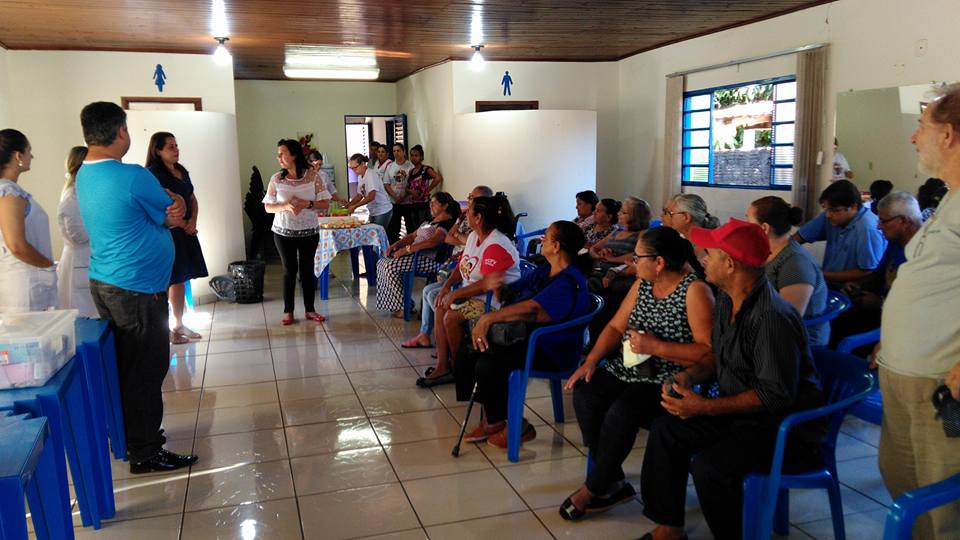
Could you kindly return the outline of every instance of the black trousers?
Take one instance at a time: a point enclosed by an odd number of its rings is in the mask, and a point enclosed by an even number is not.
[[[294,294],[297,274],[299,271],[304,304],[306,313],[315,311],[316,278],[313,273],[316,251],[319,241],[319,234],[301,237],[287,237],[274,233],[275,243],[280,256],[283,270],[282,284],[283,289],[284,313],[292,313],[294,309]]]
[[[425,221],[430,219],[429,203],[413,203],[409,204],[394,204],[392,217],[386,229],[389,242],[392,244],[398,241],[400,237],[401,225],[401,219],[405,220],[407,234],[414,232]]]
[[[458,399],[462,401],[469,398],[469,393],[475,379],[477,386],[475,402],[483,404],[488,423],[496,423],[507,420],[509,392],[509,376],[512,371],[524,368],[527,344],[524,342],[512,347],[493,347],[486,352],[480,353],[467,346],[465,354],[460,354],[455,368],[458,388]],[[551,369],[552,365],[549,359],[538,357],[534,357],[533,368],[545,371]]]
[[[614,483],[626,478],[621,465],[631,452],[640,428],[648,429],[654,419],[666,413],[660,404],[661,389],[659,384],[639,382],[628,383],[621,380],[603,368],[598,368],[588,383],[579,380],[574,388],[573,404],[584,441],[589,449],[594,465],[586,481],[587,488],[594,494],[606,494]]]
[[[595,344],[603,330],[609,323],[617,312],[635,281],[636,276],[622,276],[612,279],[608,287],[604,288],[601,277],[592,277],[587,281],[590,291],[602,297],[604,301],[604,305],[600,312],[593,318],[589,326],[591,345]]]
[[[90,280],[90,287],[93,299],[101,318],[109,321],[115,338],[116,354],[129,459],[133,462],[139,462],[151,458],[161,449],[166,440],[160,431],[163,415],[162,385],[169,366],[169,332],[167,295],[165,290],[151,295],[127,290],[94,280]]]

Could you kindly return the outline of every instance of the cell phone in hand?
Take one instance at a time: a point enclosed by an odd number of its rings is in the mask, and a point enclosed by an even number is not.
[[[675,398],[682,399],[682,395],[677,392],[673,387],[676,382],[675,378],[672,374],[666,381],[667,387],[667,394],[671,397]]]

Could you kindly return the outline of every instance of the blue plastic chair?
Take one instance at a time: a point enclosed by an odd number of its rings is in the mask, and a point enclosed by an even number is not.
[[[561,381],[570,377],[579,366],[586,328],[591,320],[603,308],[603,301],[601,297],[591,293],[593,307],[589,313],[578,318],[563,323],[543,326],[534,330],[529,337],[524,370],[513,370],[509,377],[507,434],[508,440],[507,456],[510,461],[515,463],[519,461],[520,440],[524,406],[529,378],[541,378],[550,380],[550,385],[554,417],[554,422],[564,423],[563,401]],[[538,340],[548,334],[569,333],[577,337],[578,341],[565,350],[551,351],[547,353],[558,369],[557,371],[541,371],[532,369],[533,360],[536,353]]]
[[[77,350],[84,362],[90,394],[102,396],[102,400],[92,402],[95,417],[104,419],[108,436],[115,459],[127,461],[127,453],[124,420],[114,339],[107,320],[80,318],[75,322]]]
[[[939,482],[917,488],[902,494],[892,504],[888,512],[885,524],[883,540],[910,540],[914,523],[921,515],[933,509],[955,501],[960,500],[960,473]]]
[[[744,480],[743,519],[743,538],[769,540],[773,532],[786,537],[789,527],[789,489],[828,489],[835,539],[845,539],[843,515],[835,452],[838,435],[844,416],[853,405],[863,400],[875,388],[875,379],[860,358],[822,348],[813,350],[814,362],[819,373],[827,405],[815,409],[794,413],[782,420],[778,433],[770,474],[748,474]],[[798,424],[825,417],[829,419],[828,430],[821,451],[824,464],[822,468],[796,474],[784,474],[782,469],[787,438],[791,429]]]
[[[533,231],[520,233],[521,228],[518,223],[518,232],[516,236],[516,246],[521,257],[529,255],[531,241],[541,237],[545,234],[546,228],[538,229]]]
[[[648,229],[658,228],[658,227],[662,226],[662,220],[657,219],[653,219],[650,223]]]
[[[84,363],[76,356],[64,365],[44,386],[0,390],[0,409],[12,409],[15,414],[27,413],[35,417],[44,417],[48,419],[54,448],[64,448],[75,487],[83,525],[99,529],[102,520],[115,517],[115,506],[108,446],[104,427],[94,418],[90,406],[91,401],[86,382]],[[57,466],[65,479],[67,471],[60,461]]]
[[[403,292],[403,319],[407,321],[411,320],[413,299],[414,279],[418,277],[426,278],[426,285],[435,282],[437,278],[437,270],[426,272],[421,272],[417,270],[421,256],[431,256],[436,257],[441,266],[446,262],[450,255],[452,246],[442,245],[436,249],[420,250],[413,253],[412,270],[404,272],[401,276]]]
[[[28,539],[24,498],[28,500],[36,538],[44,540],[74,539],[70,500],[66,476],[58,474],[57,460],[63,463],[63,451],[50,440],[50,431],[47,418],[30,418],[26,415],[0,417],[0,539]]]
[[[878,387],[875,391],[870,393],[866,399],[851,408],[850,413],[863,420],[877,425],[881,425],[882,419],[882,396]],[[837,344],[836,351],[851,354],[855,350],[864,346],[876,343],[880,340],[880,328],[871,331],[846,337]]]
[[[826,310],[819,316],[803,320],[804,326],[809,327],[814,326],[833,321],[842,313],[849,309],[852,305],[850,299],[844,293],[833,290],[829,290],[828,294]]]

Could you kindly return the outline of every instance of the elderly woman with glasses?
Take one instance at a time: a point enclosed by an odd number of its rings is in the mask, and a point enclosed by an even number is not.
[[[605,327],[582,365],[567,381],[565,389],[572,389],[577,420],[594,462],[585,483],[562,503],[559,514],[566,520],[582,519],[588,512],[599,512],[635,497],[636,491],[625,479],[622,464],[631,451],[639,428],[647,428],[654,419],[665,413],[660,403],[662,385],[688,366],[709,360],[714,301],[711,289],[688,266],[694,255],[692,245],[675,230],[662,227],[646,231],[638,241],[630,257],[638,278],[613,318]]]

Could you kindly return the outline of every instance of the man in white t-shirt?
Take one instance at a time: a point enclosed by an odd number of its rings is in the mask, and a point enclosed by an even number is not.
[[[386,227],[389,223],[392,213],[392,205],[378,174],[372,169],[367,166],[368,157],[358,153],[350,157],[348,167],[358,176],[358,194],[347,204],[347,209],[351,213],[361,206],[367,206],[370,222]]]
[[[943,88],[923,112],[911,140],[917,149],[920,168],[944,180],[951,188],[935,212],[904,247],[906,261],[900,265],[882,310],[881,341],[876,355],[883,399],[883,415],[878,460],[884,482],[893,499],[912,489],[940,481],[960,471],[960,437],[947,438],[942,420],[936,418],[931,398],[944,379],[954,399],[960,399],[960,319],[957,308],[960,298],[960,199],[957,193],[960,188],[960,84]],[[957,539],[960,528],[960,503],[954,502],[935,509],[919,517],[913,529],[913,538]]]
[[[844,155],[838,150],[838,141],[835,137],[834,142],[833,171],[831,182],[847,179],[854,179],[854,172],[851,170],[848,162]]]

